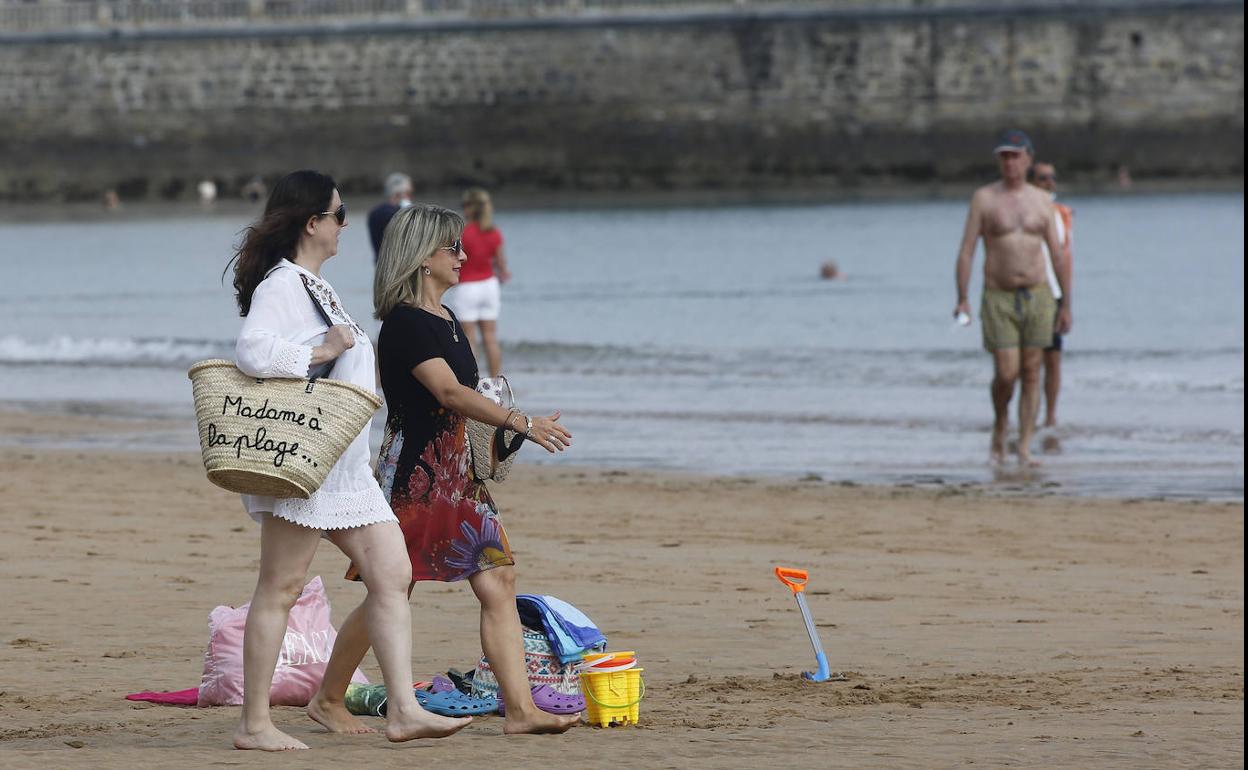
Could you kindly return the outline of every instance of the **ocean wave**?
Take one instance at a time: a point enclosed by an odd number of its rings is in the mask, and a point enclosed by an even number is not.
[[[554,375],[599,380],[641,379],[652,385],[661,381],[676,383],[711,379],[730,389],[764,382],[768,387],[831,388],[927,388],[946,391],[982,387],[990,373],[987,357],[977,349],[843,349],[800,347],[767,350],[726,347],[636,346],[522,340],[503,343],[510,373],[529,375]],[[1242,348],[1231,349],[1174,351],[1158,350],[1079,351],[1068,355],[1067,386],[1081,390],[1109,393],[1243,394]],[[39,340],[12,335],[0,338],[0,365],[40,365],[126,367],[182,369],[204,358],[233,358],[233,339],[90,337],[57,336]]]
[[[109,366],[128,367],[184,367],[200,360],[211,358],[232,358],[234,346],[233,340],[182,339],[178,338],[119,338],[115,337],[81,338],[60,336],[39,340],[30,340],[15,336],[0,337],[0,364]]]

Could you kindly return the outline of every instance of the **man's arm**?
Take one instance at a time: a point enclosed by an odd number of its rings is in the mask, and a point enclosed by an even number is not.
[[[978,190],[972,197],[957,258],[955,274],[956,278],[957,304],[954,310],[954,315],[963,312],[970,314],[970,309],[968,293],[975,247],[982,230],[982,195]]]

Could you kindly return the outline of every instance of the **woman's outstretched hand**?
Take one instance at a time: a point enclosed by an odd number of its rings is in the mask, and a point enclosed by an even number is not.
[[[571,445],[572,436],[563,426],[557,423],[562,413],[557,411],[549,416],[532,418],[532,429],[528,437],[529,440],[543,447],[549,452],[563,451],[567,447]]]

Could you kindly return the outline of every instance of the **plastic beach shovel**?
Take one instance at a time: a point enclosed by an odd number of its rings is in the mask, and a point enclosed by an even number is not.
[[[792,590],[803,618],[816,658],[818,669],[814,672],[803,672],[803,677],[811,681],[820,682],[831,680],[843,680],[844,676],[838,673],[833,675],[829,669],[828,661],[804,596],[804,592],[808,579],[807,571],[793,568],[775,567],[775,573],[778,579]]]

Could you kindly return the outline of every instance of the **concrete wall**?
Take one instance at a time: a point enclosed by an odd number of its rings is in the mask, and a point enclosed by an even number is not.
[[[406,168],[422,187],[454,187],[473,181],[511,189],[644,191],[834,186],[842,189],[884,183],[969,179],[991,169],[991,139],[1004,126],[1024,126],[1045,155],[1076,175],[1104,175],[1123,162],[1138,176],[1243,177],[1243,5],[1200,1],[1143,10],[1102,6],[1082,11],[1019,8],[981,12],[945,8],[891,13],[802,12],[504,23],[377,26],[315,30],[141,34],[113,39],[6,40],[0,48],[0,198],[85,198],[115,186],[127,197],[188,197],[196,179],[216,176],[229,192],[255,173],[271,176],[307,165],[335,173],[346,190],[375,189],[381,174]]]

